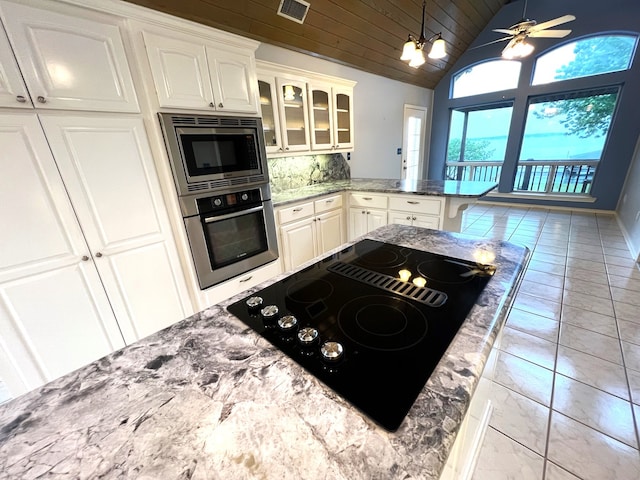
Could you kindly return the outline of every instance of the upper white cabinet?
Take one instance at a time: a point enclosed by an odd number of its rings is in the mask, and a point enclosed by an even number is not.
[[[29,108],[33,108],[30,98],[9,44],[9,43],[1,24],[0,27],[0,106],[6,107]]]
[[[256,70],[253,50],[248,49],[244,50],[236,47],[209,43],[199,37],[173,32],[154,32],[149,27],[143,30],[143,37],[159,105],[163,108],[176,108],[195,109],[225,112],[258,113]]]
[[[126,112],[138,112],[139,108],[118,24],[108,16],[93,13],[91,18],[78,15],[73,16],[7,1],[0,1],[0,15],[31,98],[38,108]],[[3,49],[0,59],[4,68],[9,53]]]
[[[353,149],[353,88],[334,86],[330,84],[310,82],[308,86],[309,94],[309,107],[311,131],[311,146],[313,150],[333,150],[337,151]]]
[[[329,153],[352,150],[354,146],[353,123],[353,91],[355,82],[296,69],[266,62],[257,62],[258,82],[265,140],[268,155],[272,156],[296,154],[300,152]]]

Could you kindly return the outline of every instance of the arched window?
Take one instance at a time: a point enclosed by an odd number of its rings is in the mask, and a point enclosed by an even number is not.
[[[633,35],[618,34],[614,35],[602,35],[581,39],[556,48],[540,56],[536,61],[532,85],[539,85],[572,79],[626,70],[630,67],[637,41],[637,36]]]
[[[452,82],[452,93],[451,98],[458,98],[486,93],[512,89],[517,87],[520,73],[521,63],[517,61],[503,60],[491,60],[466,68],[455,75]]]

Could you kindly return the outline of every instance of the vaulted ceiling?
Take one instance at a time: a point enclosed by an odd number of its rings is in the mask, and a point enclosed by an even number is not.
[[[428,88],[433,88],[504,4],[511,0],[426,0],[425,33],[426,38],[441,32],[447,46],[448,55],[442,60],[428,59],[426,64],[415,70],[399,59],[403,44],[410,33],[416,37],[421,34],[422,0],[307,0],[311,5],[303,25],[276,14],[281,0],[125,0],[130,2],[260,41],[327,59],[385,77]]]

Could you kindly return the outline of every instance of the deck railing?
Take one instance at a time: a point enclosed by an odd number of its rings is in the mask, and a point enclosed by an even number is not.
[[[546,162],[526,160],[521,162],[517,167],[513,190],[523,192],[575,194],[589,194],[598,161],[562,161]],[[451,162],[447,164],[446,173],[447,179],[456,180],[499,181],[502,166],[502,162]]]

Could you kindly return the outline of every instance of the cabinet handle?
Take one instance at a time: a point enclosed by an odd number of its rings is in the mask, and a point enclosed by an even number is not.
[[[47,101],[45,97],[41,96],[39,96],[38,95],[37,100],[39,103],[43,103],[43,105]]]
[[[335,200],[333,199],[328,199],[324,201],[327,203],[331,203]]]
[[[363,197],[363,200],[368,201],[372,200],[372,197]]]
[[[252,275],[250,276],[249,276],[243,279],[239,280],[239,283],[243,283],[247,282],[252,279]]]
[[[84,254],[81,258],[81,260],[86,262],[87,261],[89,260],[89,256],[85,255]]]
[[[103,256],[102,253],[98,252],[94,255],[99,258]]]
[[[219,103],[218,106],[220,108],[224,108],[223,103]]]
[[[291,211],[295,212],[299,212],[303,210],[303,208],[302,207],[299,207],[295,208]]]
[[[213,102],[210,102],[209,105],[209,107],[214,108],[215,106]]]
[[[26,98],[24,96],[20,95],[19,94],[16,98],[16,100],[20,103],[26,103]]]
[[[407,201],[408,204],[415,205],[419,204],[419,201]]]

